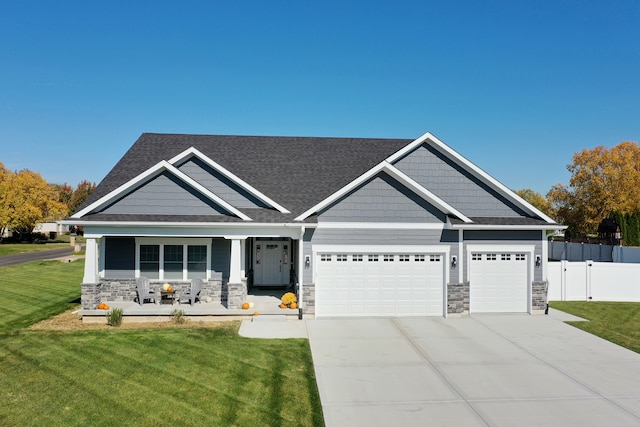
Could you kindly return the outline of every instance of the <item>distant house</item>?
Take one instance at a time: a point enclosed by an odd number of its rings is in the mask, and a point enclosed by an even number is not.
[[[59,224],[55,222],[44,222],[36,225],[36,226],[33,230],[34,233],[43,233],[48,234],[53,233],[60,234],[64,234],[69,232],[69,225]]]
[[[445,316],[452,313],[507,312],[532,313],[546,308],[547,231],[564,228],[428,132],[416,140],[347,138],[230,136],[143,133],[93,192],[83,206],[63,223],[85,227],[87,255],[82,291],[83,309],[94,308],[100,299],[135,298],[135,277],[146,276],[158,285],[203,277],[206,287],[202,293],[234,309],[257,287],[290,287],[296,290],[306,313],[318,316]]]

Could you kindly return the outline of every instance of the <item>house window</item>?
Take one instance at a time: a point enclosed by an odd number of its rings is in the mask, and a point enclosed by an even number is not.
[[[473,253],[472,256],[472,260],[475,261],[481,261],[482,259],[482,255],[479,253]]]
[[[356,254],[352,255],[352,260],[356,262],[362,262],[363,260],[363,255],[361,254]]]
[[[171,244],[165,243],[159,239],[147,238],[141,238],[138,248],[139,264],[139,274],[153,280],[188,280],[194,278],[201,278],[205,279],[208,277],[209,261],[211,248],[209,239],[171,239]]]
[[[336,261],[341,262],[343,262],[347,261],[347,255],[345,254],[338,254],[336,260]]]
[[[425,262],[426,260],[426,259],[425,255],[420,254],[416,254],[415,256],[414,254],[414,261],[417,262]]]
[[[197,278],[206,279],[207,255],[207,245],[189,245],[187,248],[188,255],[187,256],[187,279]]]
[[[387,254],[383,255],[383,261],[386,262],[393,262],[394,260],[394,255],[390,254]]]
[[[494,254],[487,254],[486,256],[486,260],[489,261],[496,261],[497,259],[497,254],[493,253]]]
[[[379,260],[379,258],[377,254],[369,254],[367,257],[368,261],[371,262],[378,262]]]
[[[410,256],[406,254],[403,254],[399,255],[399,261],[402,262],[406,262],[410,261]]]
[[[159,258],[160,251],[159,250],[159,245],[140,245],[140,272],[141,276],[145,276],[151,279],[159,279],[159,269],[160,265]]]
[[[526,260],[526,254],[516,254],[515,257],[516,261],[522,261]]]
[[[320,261],[322,262],[326,262],[331,261],[331,254],[321,254],[320,257]]]
[[[511,254],[501,254],[501,261],[510,261],[511,259]]]
[[[440,262],[441,260],[441,256],[439,255],[430,255],[429,261],[432,262]]]
[[[179,280],[183,278],[183,245],[164,245],[164,261],[163,265],[164,273],[164,279],[175,279]]]

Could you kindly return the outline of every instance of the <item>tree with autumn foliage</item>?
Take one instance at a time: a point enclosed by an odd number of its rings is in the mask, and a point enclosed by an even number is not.
[[[78,184],[76,188],[73,192],[68,203],[69,212],[68,214],[70,215],[76,212],[96,187],[96,184],[91,182],[84,180]]]
[[[533,190],[529,189],[523,189],[515,191],[516,194],[539,210],[549,216],[553,217],[554,213],[548,200],[541,194]]]
[[[569,185],[557,184],[548,192],[547,197],[559,221],[569,226],[569,230],[572,235],[581,235],[594,234],[600,222],[614,211],[624,214],[640,210],[640,149],[637,142],[623,142],[612,148],[601,146],[591,149],[585,149],[574,154],[572,163],[567,166],[571,176]]]
[[[18,172],[12,172],[8,170],[0,162],[0,232],[10,229],[21,233],[30,233],[37,223],[47,220],[55,220],[63,218],[67,212],[67,206],[59,201],[55,188],[47,183],[40,174],[26,169]]]

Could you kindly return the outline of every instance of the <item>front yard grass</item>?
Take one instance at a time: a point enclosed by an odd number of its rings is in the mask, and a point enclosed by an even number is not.
[[[5,294],[0,319],[0,425],[38,426],[42,425],[91,426],[129,425],[146,426],[180,425],[291,426],[323,426],[322,410],[316,384],[308,341],[303,339],[275,340],[248,339],[237,336],[238,322],[223,322],[221,327],[180,327],[61,331],[27,330],[27,326],[67,309],[79,297],[83,262],[61,263],[53,261],[0,268],[0,294]]]
[[[575,301],[556,301],[549,303],[551,307],[589,320],[589,322],[566,322],[573,326],[598,336],[634,351],[640,353],[640,303],[630,302],[597,302]]]
[[[44,244],[28,243],[4,243],[0,245],[0,256],[7,255],[32,252],[36,252],[54,249],[64,248],[69,247],[69,243],[48,243]]]

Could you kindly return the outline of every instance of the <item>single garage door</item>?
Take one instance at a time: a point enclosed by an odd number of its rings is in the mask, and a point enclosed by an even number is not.
[[[442,316],[444,304],[444,255],[431,253],[357,253],[345,252],[321,252],[316,255],[316,316]]]
[[[528,269],[528,253],[506,252],[485,253],[481,252],[472,252],[470,264],[470,313],[493,312],[528,312],[528,284],[529,280]]]

